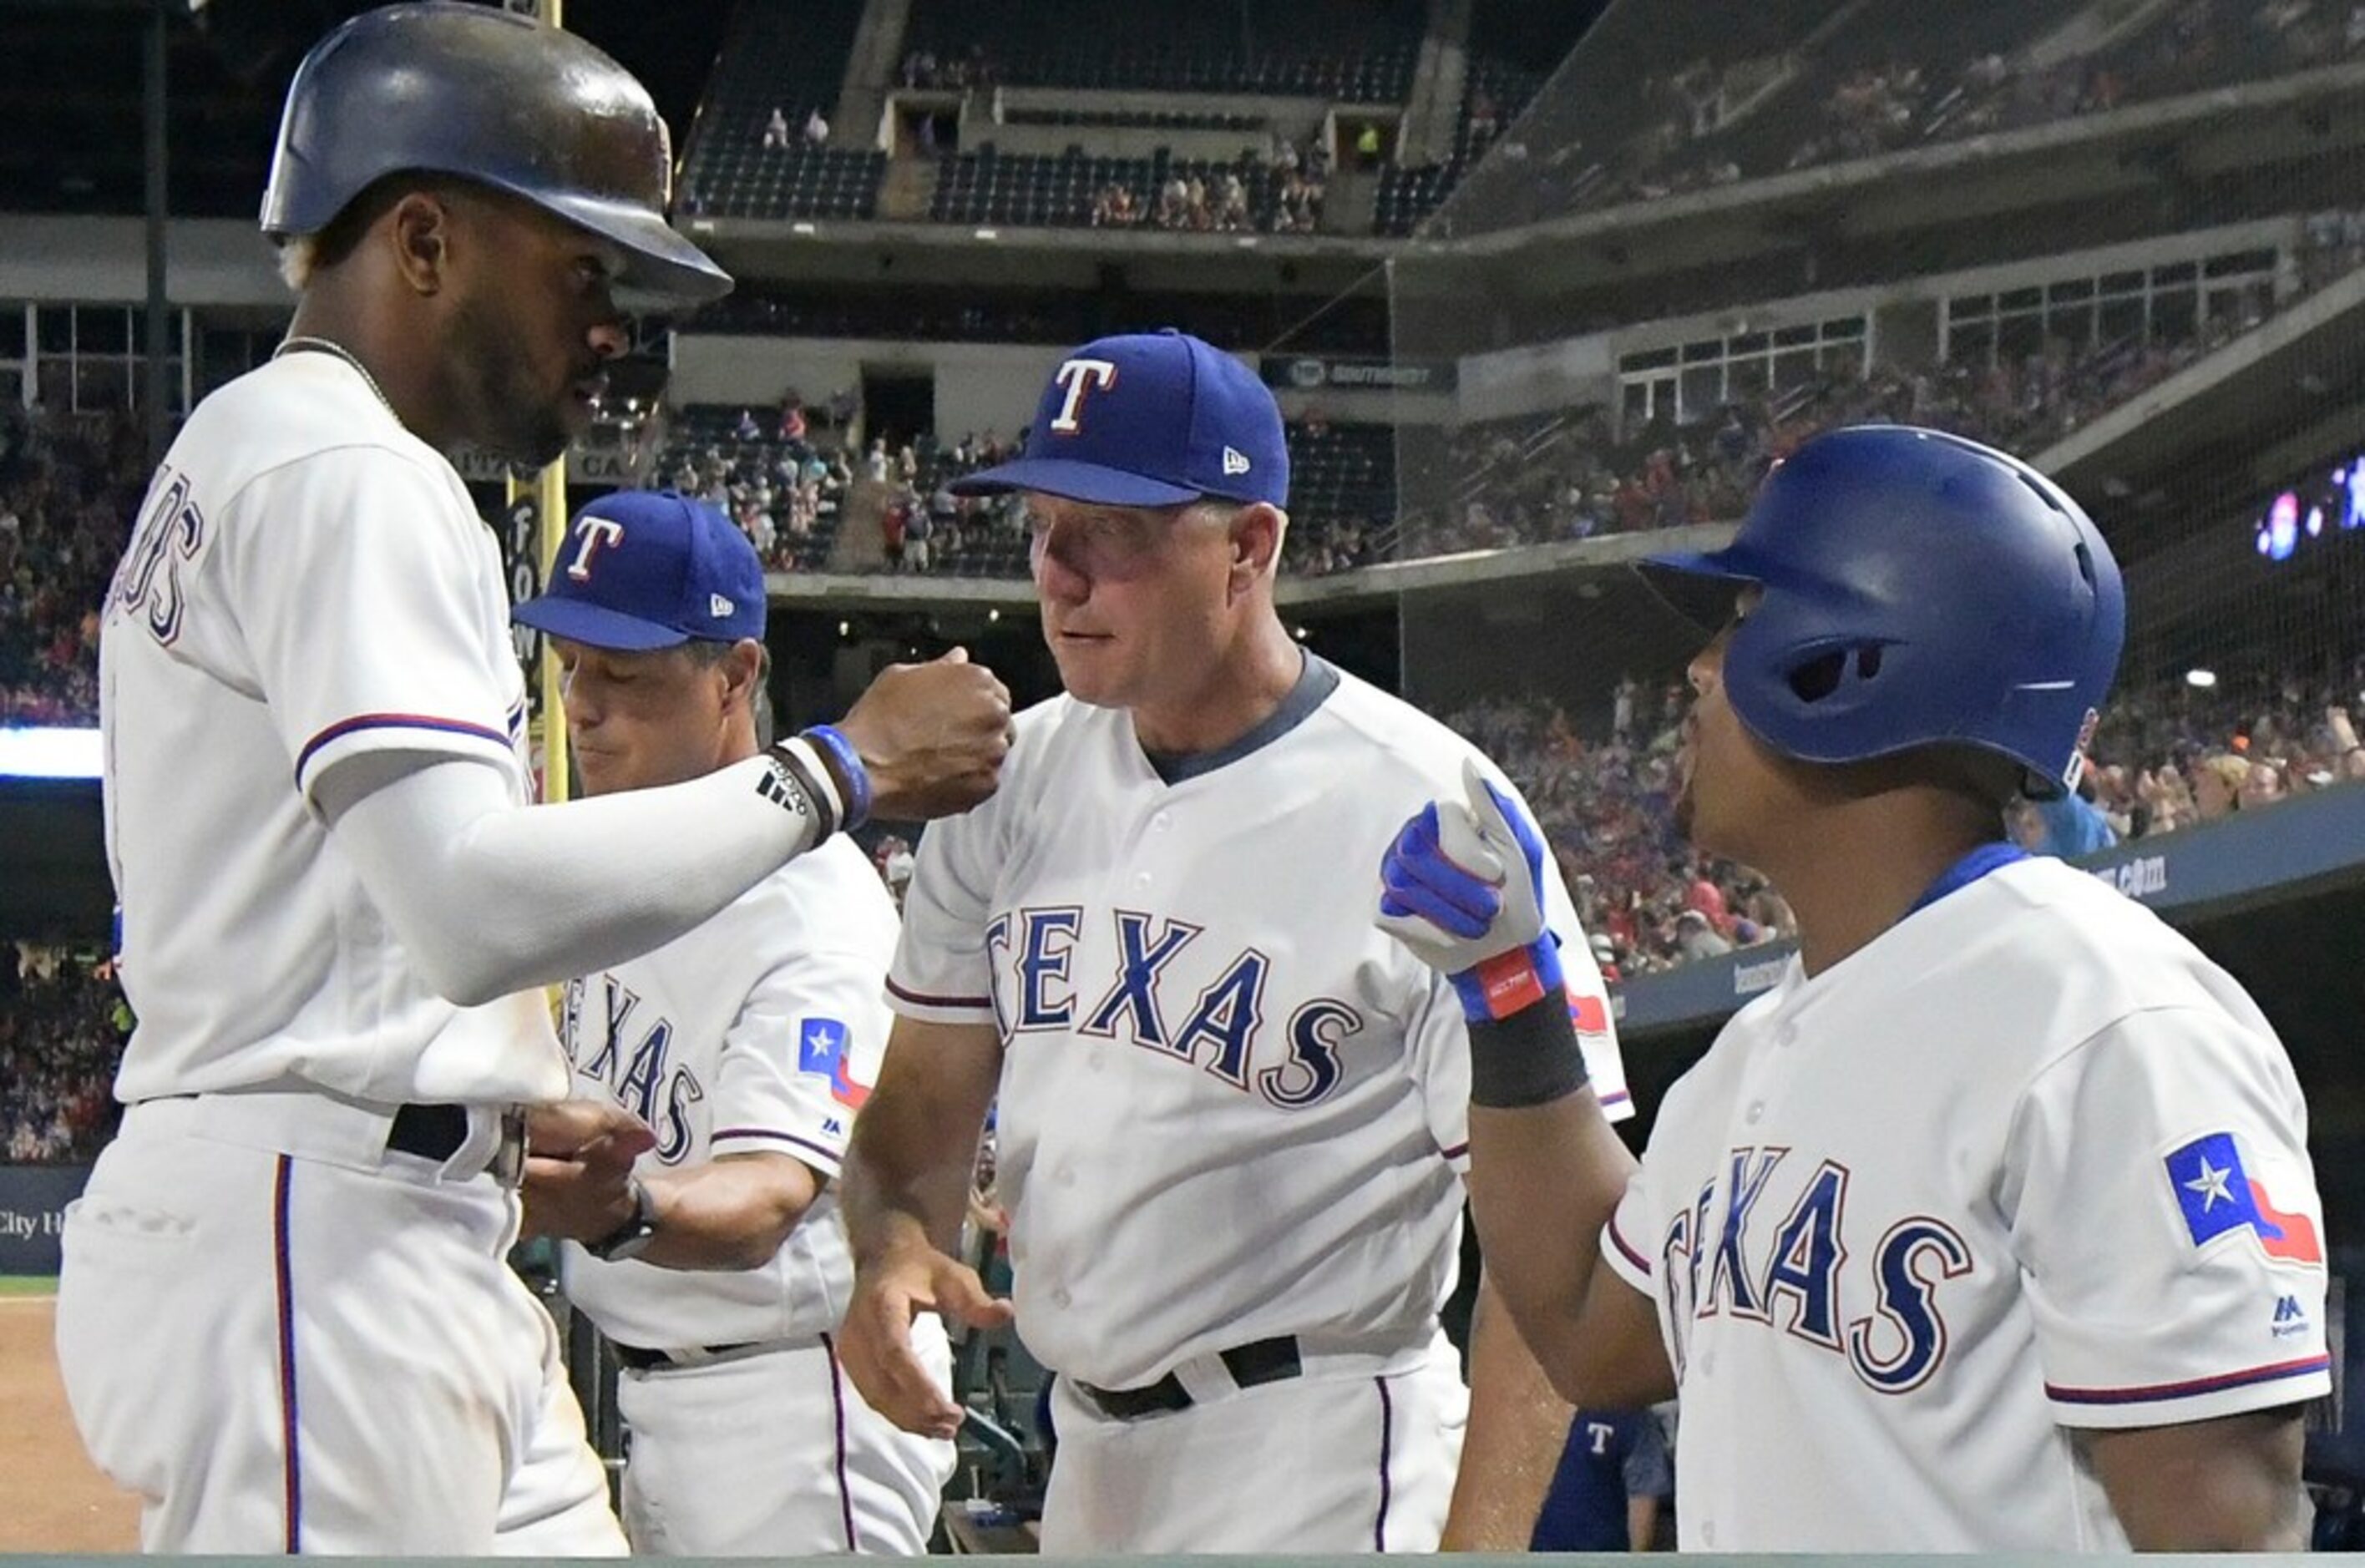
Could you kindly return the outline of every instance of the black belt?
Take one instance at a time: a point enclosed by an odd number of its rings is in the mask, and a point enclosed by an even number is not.
[[[409,1103],[398,1106],[391,1122],[386,1148],[438,1163],[450,1159],[467,1143],[470,1130],[470,1109],[463,1104]],[[505,1185],[516,1187],[524,1163],[524,1125],[522,1112],[513,1109],[502,1112],[502,1138],[488,1169]]]
[[[1195,1401],[1171,1371],[1153,1383],[1134,1389],[1106,1390],[1071,1378],[1072,1384],[1106,1417],[1126,1421],[1189,1408]],[[1223,1350],[1217,1355],[1236,1384],[1242,1389],[1295,1378],[1303,1372],[1299,1346],[1294,1336],[1279,1336]]]
[[[621,1365],[629,1371],[644,1372],[700,1363],[696,1361],[685,1361],[678,1358],[685,1355],[704,1360],[712,1360],[758,1348],[762,1340],[701,1347],[679,1352],[653,1350],[615,1343],[612,1348]]]
[[[410,1103],[398,1107],[393,1118],[387,1141],[389,1149],[440,1162],[450,1159],[465,1145],[470,1130],[467,1108],[459,1104]]]

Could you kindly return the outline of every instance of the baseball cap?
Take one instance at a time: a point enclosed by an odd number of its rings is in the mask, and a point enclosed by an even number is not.
[[[765,634],[766,598],[761,562],[747,537],[715,507],[672,491],[617,491],[588,505],[576,515],[554,562],[545,591],[512,610],[515,622],[608,651],[649,651],[677,646],[692,640],[731,641]]]
[[[1074,350],[1059,364],[1042,396],[1020,458],[955,481],[955,493],[973,496],[1027,489],[1102,505],[1145,507],[1177,506],[1206,497],[1286,506],[1290,465],[1280,410],[1263,382],[1237,359],[1196,337],[1169,328],[1156,332],[1104,337]]]

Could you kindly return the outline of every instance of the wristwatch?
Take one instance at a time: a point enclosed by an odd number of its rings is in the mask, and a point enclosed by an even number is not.
[[[658,1215],[654,1194],[637,1176],[631,1178],[629,1187],[633,1202],[632,1213],[614,1230],[597,1239],[585,1244],[587,1251],[595,1258],[608,1261],[630,1260],[642,1255],[655,1240],[658,1226]]]

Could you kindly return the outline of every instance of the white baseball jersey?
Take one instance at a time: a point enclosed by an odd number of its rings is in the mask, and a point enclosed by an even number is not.
[[[492,1112],[469,1118],[480,1140],[442,1163],[391,1146],[396,1105],[408,1102],[499,1103],[563,1097],[567,1069],[539,992],[457,1008],[427,988],[315,811],[313,789],[338,759],[391,749],[480,761],[526,801],[521,678],[508,640],[504,583],[493,543],[450,465],[400,426],[349,364],[308,351],[277,360],[210,396],[182,428],[154,481],[107,599],[101,656],[107,845],[123,913],[124,985],[140,1019],[116,1087],[131,1107],[66,1223],[59,1305],[60,1364],[85,1444],[105,1471],[143,1498],[142,1546],[153,1551],[572,1556],[625,1550],[544,1310],[502,1260],[517,1235],[518,1200],[486,1171]]]
[[[1391,1352],[1427,1346],[1453,1274],[1467,1138],[1467,1035],[1452,988],[1369,921],[1381,857],[1407,818],[1434,798],[1458,798],[1468,743],[1408,706],[1312,659],[1294,698],[1239,744],[1163,778],[1139,746],[1128,713],[1059,698],[1024,712],[997,793],[970,813],[933,826],[921,846],[889,990],[896,1011],[925,1021],[995,1025],[1005,1043],[998,1123],[1000,1190],[1009,1209],[1018,1331],[1044,1364],[1106,1389],[1150,1384],[1185,1360],[1290,1333],[1307,1350]],[[1555,869],[1546,865],[1547,893],[1596,1086],[1614,1115],[1625,1110],[1624,1085],[1601,982]]]
[[[1683,1546],[1728,1551],[2124,1551],[2126,1537],[2065,1428],[2173,1425],[2308,1399],[2327,1392],[2325,1256],[2301,1091],[2270,1025],[2236,983],[2149,912],[2059,861],[2023,859],[1935,900],[1827,972],[1808,980],[1795,960],[1777,987],[1743,1010],[1664,1103],[1643,1163],[1604,1236],[1604,1254],[1621,1276],[1654,1299],[1679,1384]]]
[[[550,1101],[566,1094],[566,1067],[538,993],[459,1008],[429,990],[319,818],[310,791],[337,761],[368,751],[398,750],[473,758],[499,770],[521,805],[528,798],[522,678],[510,647],[505,587],[495,544],[450,464],[400,425],[351,365],[309,351],[276,359],[207,398],[190,417],[159,470],[107,599],[101,657],[106,834],[122,917],[123,986],[139,1017],[117,1084],[126,1101],[297,1081],[376,1103]]]
[[[658,1143],[640,1159],[644,1173],[698,1165],[724,1155],[788,1153],[834,1182],[855,1114],[876,1075],[891,1021],[880,982],[894,946],[899,924],[891,900],[858,846],[837,838],[782,867],[699,927],[646,956],[566,986],[559,1027],[581,1094],[611,1098],[643,1117]],[[747,1271],[679,1271],[633,1260],[603,1262],[570,1242],[564,1250],[567,1295],[614,1340],[652,1350],[813,1337],[835,1328],[850,1294],[852,1267],[834,1191],[825,1191],[766,1267]]]
[[[848,1551],[923,1553],[957,1457],[952,1444],[904,1434],[865,1405],[839,1365],[833,1338],[852,1289],[852,1265],[834,1186],[822,1193],[767,1264],[745,1271],[676,1271],[636,1260],[601,1261],[573,1242],[562,1250],[566,1292],[612,1339],[642,1349],[671,1351],[763,1345],[763,1352],[624,1374],[617,1396],[632,1432],[622,1509],[636,1551],[669,1555],[807,1556]],[[581,1093],[610,1098],[640,1114],[659,1140],[639,1164],[649,1174],[746,1152],[788,1153],[834,1182],[857,1110],[875,1080],[891,1020],[880,988],[899,929],[893,902],[861,849],[841,837],[782,867],[701,925],[654,952],[566,987],[559,1027]],[[950,1352],[944,1328],[931,1317],[913,1327],[918,1351],[948,1385]]]

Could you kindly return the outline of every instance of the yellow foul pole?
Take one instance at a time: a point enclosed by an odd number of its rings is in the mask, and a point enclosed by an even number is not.
[[[556,656],[546,637],[543,643],[539,677],[544,761],[543,800],[549,803],[568,799],[570,776],[561,674]],[[538,517],[536,545],[541,584],[548,585],[566,528],[566,458],[563,454],[527,486],[512,476],[508,482],[509,500],[513,508],[529,488],[536,496]],[[563,26],[563,0],[540,0],[535,9],[541,20],[555,28]]]

